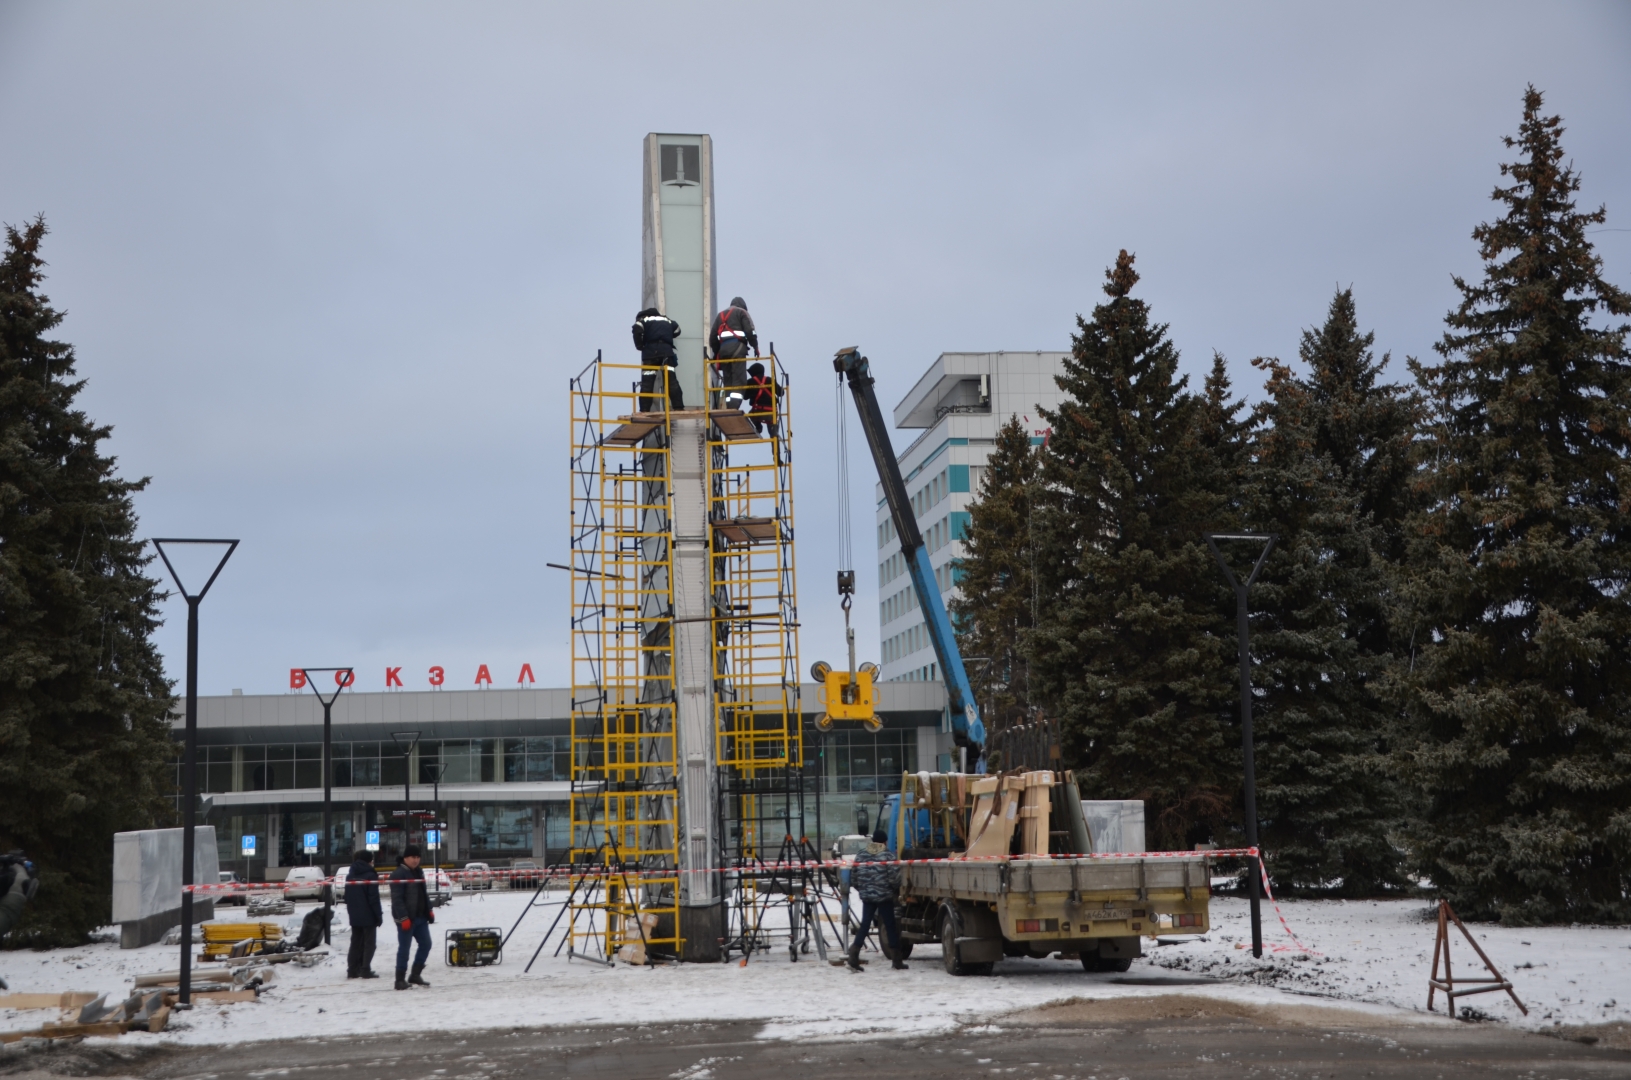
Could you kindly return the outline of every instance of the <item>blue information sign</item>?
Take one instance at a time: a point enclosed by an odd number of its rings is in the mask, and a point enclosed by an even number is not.
[[[431,829],[426,831],[427,847],[435,849],[440,847],[441,834],[441,830]]]
[[[368,851],[376,851],[380,850],[380,832],[377,830],[368,830],[365,834],[365,846]]]
[[[318,833],[306,833],[304,836],[304,842],[303,849],[305,854],[315,854],[318,850]]]
[[[241,853],[243,857],[248,858],[254,857],[256,853],[257,838],[253,835],[243,835],[241,842]]]

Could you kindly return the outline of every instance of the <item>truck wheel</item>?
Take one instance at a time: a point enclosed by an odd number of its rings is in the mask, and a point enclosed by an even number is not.
[[[956,940],[958,935],[957,919],[949,913],[942,919],[941,932],[941,941],[943,952],[943,965],[946,972],[954,977],[969,974],[967,967],[959,962]]]
[[[1080,961],[1084,970],[1088,972],[1125,972],[1129,970],[1132,962],[1131,958],[1110,959],[1101,957],[1096,953],[1083,952],[1080,957]]]
[[[983,976],[990,975],[994,966],[992,962],[974,963],[963,963],[958,958],[957,938],[960,936],[961,920],[954,910],[948,908],[944,911],[941,923],[941,940],[943,952],[943,966],[947,973],[954,976]]]
[[[899,959],[906,960],[911,957],[913,949],[913,942],[902,940],[900,948]],[[884,957],[892,961],[896,958],[894,951],[889,946],[885,940],[879,943]]]

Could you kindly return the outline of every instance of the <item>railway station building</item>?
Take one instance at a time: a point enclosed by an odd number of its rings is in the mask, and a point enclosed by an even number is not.
[[[407,809],[415,842],[434,821],[445,824],[445,845],[437,860],[444,865],[476,860],[503,867],[519,857],[554,863],[565,858],[570,842],[570,691],[565,688],[342,692],[332,708],[332,828],[336,859],[348,860],[370,830],[379,830],[381,863],[393,863],[403,844],[403,810]],[[215,826],[221,867],[250,881],[281,880],[291,866],[307,864],[302,838],[322,830],[322,709],[312,692],[206,696],[199,699],[197,774],[203,824]],[[825,850],[834,839],[876,821],[882,797],[899,789],[902,772],[949,768],[952,748],[942,685],[924,682],[881,687],[882,730],[872,734],[856,724],[821,734],[813,726],[820,709],[814,684],[802,687],[805,764],[821,793],[820,808],[805,806],[809,839]],[[185,724],[179,713],[172,720],[179,748]],[[254,856],[245,856],[244,837],[253,837]],[[175,777],[181,789],[179,753]]]

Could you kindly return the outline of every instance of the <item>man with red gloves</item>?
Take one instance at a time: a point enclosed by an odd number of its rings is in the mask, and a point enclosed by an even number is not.
[[[395,990],[407,990],[410,984],[428,986],[422,975],[431,950],[430,924],[434,919],[421,865],[421,854],[418,846],[410,844],[406,847],[400,864],[391,875],[392,917],[398,928],[398,949],[396,967]],[[410,946],[417,941],[417,948],[410,976],[408,970]]]

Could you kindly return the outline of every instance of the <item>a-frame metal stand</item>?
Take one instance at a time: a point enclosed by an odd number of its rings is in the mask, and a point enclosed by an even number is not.
[[[1446,995],[1449,1016],[1454,1020],[1456,1013],[1456,999],[1463,996],[1496,991],[1505,991],[1526,1016],[1527,1008],[1516,995],[1512,984],[1499,972],[1455,913],[1447,901],[1440,899],[1437,917],[1437,934],[1427,1007],[1432,1012],[1435,993],[1441,991]],[[1451,922],[1459,929],[1483,963],[1490,975],[1482,977],[1453,977],[1451,963],[1449,926]],[[1440,961],[1443,965],[1443,977],[1440,978]]]

